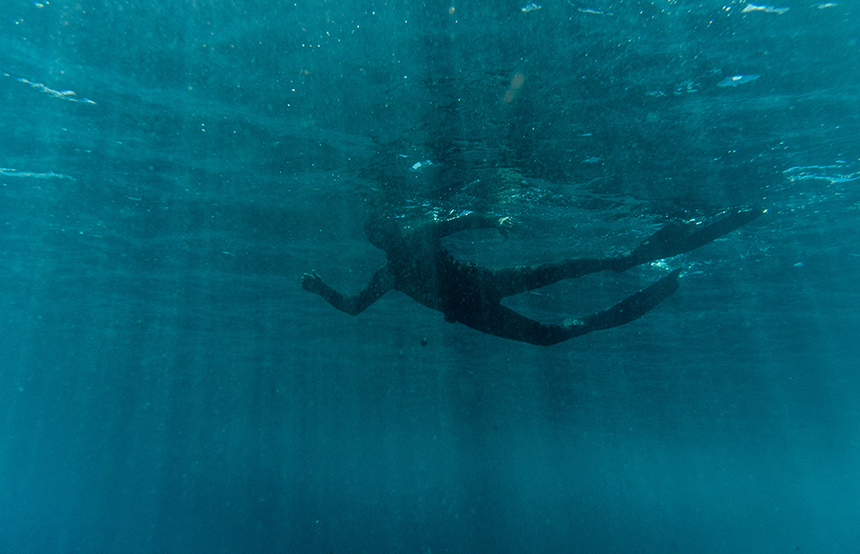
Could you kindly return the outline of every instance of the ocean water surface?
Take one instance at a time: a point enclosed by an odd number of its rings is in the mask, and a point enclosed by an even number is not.
[[[860,110],[860,14],[854,1],[760,4],[733,0],[392,2],[342,1],[4,0],[0,25],[0,553],[293,552],[297,553],[732,552],[857,552],[860,547]],[[693,218],[731,206],[754,206],[767,212],[751,224],[693,252],[618,275],[598,274],[510,298],[509,307],[551,323],[597,311],[679,267],[681,289],[641,320],[550,347],[537,347],[477,333],[392,291],[356,318],[342,313],[300,288],[299,277],[313,268],[338,290],[355,293],[385,259],[361,231],[371,207],[382,205],[400,215],[455,209],[515,216],[521,225],[507,240],[491,231],[462,232],[445,242],[458,258],[491,266],[620,253],[670,221]]]

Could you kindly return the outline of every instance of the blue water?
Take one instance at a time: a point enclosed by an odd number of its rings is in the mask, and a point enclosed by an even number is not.
[[[0,15],[0,479],[0,553],[295,552],[299,553],[744,552],[859,552],[860,542],[860,344],[860,14],[854,1],[755,3],[732,1],[364,2],[5,0]],[[596,255],[627,249],[669,220],[747,203],[768,210],[763,218],[688,255],[618,275],[583,278],[510,299],[509,306],[550,322],[600,309],[676,267],[685,267],[678,292],[639,321],[545,349],[482,335],[392,292],[358,317],[345,316],[299,286],[301,273],[315,269],[341,291],[357,291],[385,257],[361,233],[369,204],[381,201],[406,213],[437,208],[482,210],[517,216],[521,229],[506,240],[490,232],[463,233],[448,242],[457,257],[490,265]]]

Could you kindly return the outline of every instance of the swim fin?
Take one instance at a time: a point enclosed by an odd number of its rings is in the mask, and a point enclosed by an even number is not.
[[[734,208],[725,210],[710,218],[679,223],[672,223],[661,229],[640,244],[628,257],[628,261],[631,267],[645,263],[670,257],[696,249],[752,221],[762,215],[762,210]]]
[[[590,332],[619,326],[635,320],[654,308],[677,290],[678,286],[677,278],[682,270],[676,269],[648,287],[630,296],[606,310],[589,315],[582,320],[584,332]]]

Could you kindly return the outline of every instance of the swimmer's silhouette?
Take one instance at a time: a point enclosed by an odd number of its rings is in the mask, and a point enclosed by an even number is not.
[[[505,235],[517,226],[512,218],[469,213],[404,228],[392,220],[372,219],[365,224],[368,240],[387,253],[387,260],[357,295],[345,296],[325,284],[315,271],[304,274],[301,281],[304,289],[321,296],[336,308],[356,316],[391,289],[402,291],[421,304],[444,313],[446,321],[461,323],[488,334],[538,345],[552,345],[590,332],[619,326],[637,319],[655,307],[677,289],[679,270],[675,270],[648,287],[632,295],[606,310],[592,314],[580,320],[569,320],[562,324],[544,324],[525,317],[501,304],[502,298],[546,286],[559,281],[606,270],[620,272],[642,264],[688,252],[732,231],[758,217],[763,212],[749,209],[730,209],[706,220],[671,224],[656,232],[628,254],[614,257],[572,259],[538,265],[490,269],[459,262],[440,244],[443,237],[466,229],[495,228]]]

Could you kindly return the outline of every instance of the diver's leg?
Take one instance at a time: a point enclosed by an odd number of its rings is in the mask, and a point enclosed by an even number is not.
[[[530,266],[517,266],[494,269],[487,269],[482,275],[487,289],[491,289],[496,297],[502,298],[543,287],[565,279],[573,279],[587,274],[610,270],[616,270],[618,263],[616,258],[595,259],[591,258],[581,258]]]
[[[481,287],[496,298],[501,298],[540,288],[562,280],[576,278],[587,274],[610,270],[621,272],[641,264],[674,256],[700,247],[754,220],[762,214],[761,210],[739,209],[728,209],[706,220],[671,224],[661,229],[644,241],[629,255],[607,258],[582,258],[531,266],[519,266],[497,269],[467,268],[471,278],[481,283]]]
[[[582,320],[570,320],[563,325],[543,324],[525,317],[510,309],[498,304],[485,307],[481,310],[472,310],[459,314],[456,320],[468,326],[488,334],[537,345],[553,345],[591,332],[619,326],[636,320],[655,307],[678,289],[677,277],[681,270],[675,270],[647,288],[634,294],[608,309],[588,316]]]
[[[569,325],[562,325],[544,324],[525,317],[514,311],[499,304],[495,304],[491,309],[485,309],[479,313],[472,313],[465,317],[457,318],[456,321],[482,332],[509,339],[544,346],[556,344],[585,333],[585,326],[579,322]]]
[[[638,265],[670,257],[696,249],[724,235],[729,233],[759,217],[763,212],[759,210],[734,208],[726,210],[710,218],[679,223],[672,223],[661,229],[644,241],[628,255],[616,259],[616,271],[623,271]]]

